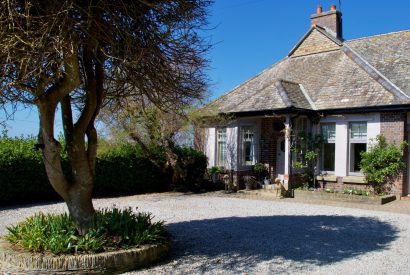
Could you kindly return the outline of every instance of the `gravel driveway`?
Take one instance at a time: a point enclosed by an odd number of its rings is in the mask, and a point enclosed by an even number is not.
[[[305,274],[410,274],[410,215],[318,205],[295,203],[290,200],[279,200],[267,201],[237,198],[198,195],[166,194],[144,195],[111,199],[98,199],[94,201],[96,207],[109,207],[115,204],[118,207],[138,207],[138,210],[152,212],[157,219],[166,220],[168,229],[173,236],[172,255],[162,263],[148,269],[127,274],[173,273],[242,274],[246,273]],[[57,212],[64,211],[65,207],[61,203],[11,209],[0,209],[0,234],[4,234],[6,225],[17,221],[38,211]]]

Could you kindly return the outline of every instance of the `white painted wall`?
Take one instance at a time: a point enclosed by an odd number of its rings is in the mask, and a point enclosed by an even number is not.
[[[349,139],[349,122],[360,121],[367,121],[367,141],[368,145],[371,145],[376,136],[380,134],[380,116],[379,112],[374,114],[347,115],[343,115],[329,116],[320,120],[320,122],[324,123],[329,122],[335,122],[336,124],[335,166],[335,176],[347,176],[349,171]]]
[[[215,166],[215,161],[216,139],[216,128],[205,128],[205,153],[208,158],[208,168]]]
[[[227,164],[226,168],[232,170],[237,170],[238,152],[238,147],[237,149],[238,144],[237,139],[238,141],[238,127],[236,122],[227,126]]]
[[[336,129],[335,152],[335,174],[338,176],[345,176],[347,175],[348,163],[348,122],[346,121],[337,121],[336,124]]]
[[[248,166],[243,166],[241,156],[242,158],[242,154],[240,131],[241,127],[246,126],[253,126],[255,130],[255,163],[259,160],[260,148],[259,150],[260,132],[260,118],[245,118],[243,119],[239,119],[231,123],[226,126],[227,130],[227,163],[226,168],[231,169],[237,171],[245,170],[249,170],[251,168]],[[216,166],[216,127],[205,128],[205,153],[208,158],[208,167]]]

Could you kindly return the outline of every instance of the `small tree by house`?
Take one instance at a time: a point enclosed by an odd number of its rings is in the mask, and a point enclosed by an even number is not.
[[[321,146],[323,143],[323,137],[320,135],[315,135],[301,131],[294,136],[293,141],[291,146],[291,150],[294,154],[295,159],[292,162],[292,167],[296,169],[300,169],[304,171],[301,174],[304,184],[312,185],[315,174],[315,167],[317,163]]]
[[[399,177],[405,168],[405,164],[403,158],[403,151],[409,145],[404,141],[399,145],[393,144],[389,144],[384,136],[378,135],[375,142],[368,152],[361,152],[361,170],[367,178],[368,182],[372,184],[375,192],[379,194],[385,191],[389,186],[393,185],[395,180]]]

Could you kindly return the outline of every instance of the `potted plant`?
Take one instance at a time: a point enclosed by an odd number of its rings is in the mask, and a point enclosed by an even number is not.
[[[266,166],[264,164],[260,163],[256,163],[253,167],[253,170],[257,177],[258,182],[262,185],[264,177],[266,176],[267,170]]]
[[[247,175],[243,177],[246,189],[247,190],[251,190],[255,188],[256,182],[256,178],[253,176]]]
[[[208,172],[209,174],[212,182],[215,183],[217,183],[219,179],[219,174],[223,172],[223,169],[220,167],[214,166],[210,168],[209,167]]]

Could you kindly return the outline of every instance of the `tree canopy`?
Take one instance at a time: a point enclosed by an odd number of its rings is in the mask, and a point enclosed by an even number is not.
[[[40,126],[38,148],[42,149],[47,174],[51,184],[67,203],[70,213],[76,221],[80,230],[88,227],[94,211],[91,201],[92,185],[96,158],[97,134],[94,124],[101,107],[105,104],[114,110],[128,100],[140,102],[148,101],[163,109],[176,108],[204,95],[207,85],[205,70],[207,64],[204,54],[210,47],[197,32],[206,25],[206,16],[211,0],[83,0],[9,0],[0,2],[0,38],[2,42],[0,49],[0,105],[5,110],[20,104],[33,104],[39,110]],[[66,147],[72,173],[66,176],[61,169],[60,154],[62,148],[54,136],[54,121],[56,109],[60,103]]]

